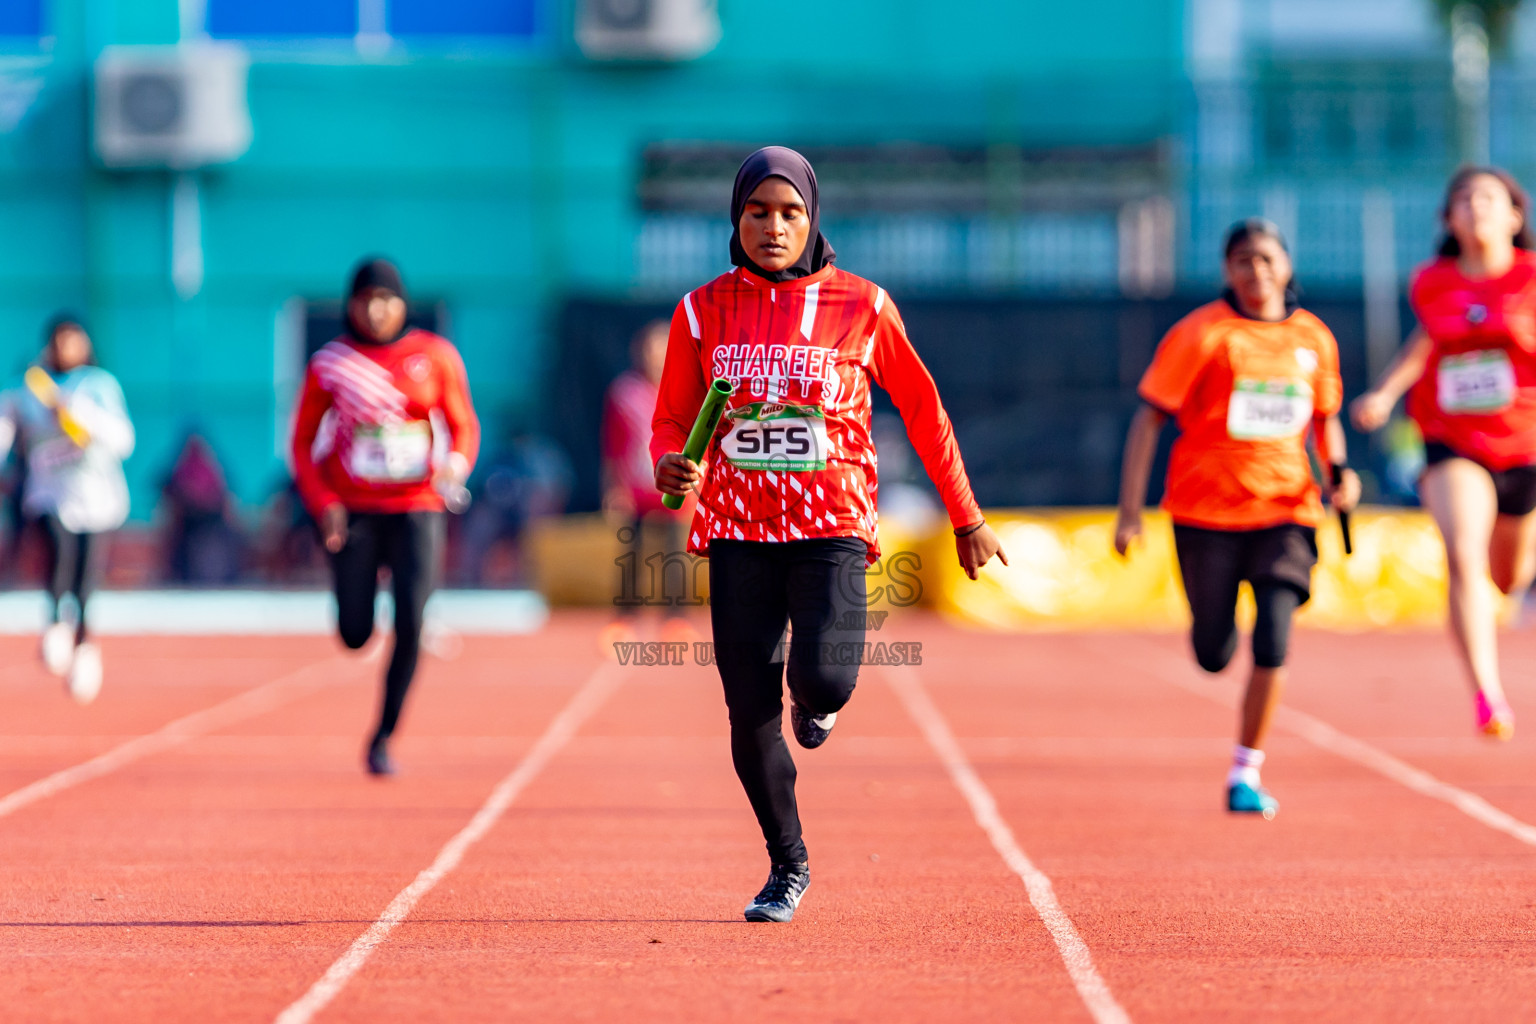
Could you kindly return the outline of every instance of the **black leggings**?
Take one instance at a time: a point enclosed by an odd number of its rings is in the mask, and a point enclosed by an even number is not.
[[[787,681],[792,698],[818,717],[842,709],[854,691],[864,644],[866,545],[853,537],[772,543],[716,540],[710,544],[711,613],[716,661],[729,713],[733,764],[758,820],[774,864],[807,860],[795,795],[796,768],[781,730],[786,657],[783,641],[786,625],[793,629],[787,652]]]
[[[1284,666],[1293,616],[1301,601],[1300,594],[1289,584],[1270,582],[1253,583],[1256,613],[1252,642],[1253,661],[1256,667],[1273,669]],[[1236,597],[1229,603],[1222,601],[1221,606],[1193,607],[1192,643],[1198,664],[1207,672],[1219,672],[1229,664],[1236,651],[1238,636],[1235,618]]]
[[[444,546],[445,528],[444,513],[424,511],[404,513],[349,513],[347,542],[341,551],[331,556],[338,610],[339,635],[349,648],[360,649],[371,637],[374,627],[379,568],[390,569],[394,606],[394,639],[375,738],[387,738],[393,733],[417,666],[425,606],[435,587]]]
[[[105,535],[73,532],[67,529],[56,516],[48,515],[44,519],[48,564],[48,591],[52,604],[52,622],[60,622],[61,600],[67,594],[73,594],[77,603],[79,616],[76,628],[76,644],[83,643],[87,636],[86,605],[90,595],[98,585],[105,545]]]
[[[1293,614],[1309,599],[1311,574],[1317,556],[1314,530],[1292,523],[1264,529],[1221,531],[1175,524],[1174,535],[1180,571],[1193,619],[1191,635],[1196,660],[1204,671],[1219,672],[1229,664],[1238,642],[1235,614],[1241,581],[1247,580],[1252,585],[1257,613],[1251,642],[1255,667],[1277,669],[1285,664]]]

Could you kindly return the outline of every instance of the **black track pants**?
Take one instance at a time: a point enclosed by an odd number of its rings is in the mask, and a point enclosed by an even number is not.
[[[67,529],[55,515],[48,515],[44,519],[48,561],[48,591],[51,599],[53,621],[60,621],[60,601],[67,594],[74,594],[78,607],[79,617],[76,629],[76,644],[86,640],[86,603],[99,581],[106,544],[106,534],[74,533]]]
[[[1207,672],[1220,672],[1234,656],[1238,640],[1235,614],[1241,581],[1249,580],[1254,594],[1257,612],[1252,641],[1254,664],[1260,668],[1280,668],[1286,661],[1293,614],[1309,599],[1311,574],[1317,557],[1314,529],[1293,524],[1254,530],[1221,531],[1174,524],[1177,557],[1193,619],[1191,637],[1198,664]]]
[[[711,613],[716,661],[729,714],[733,763],[758,820],[774,864],[807,860],[795,795],[796,768],[781,729],[785,675],[793,698],[817,716],[840,710],[855,688],[865,637],[865,543],[852,537],[773,543],[714,540],[710,546]],[[793,629],[786,656],[784,645],[786,624]]]
[[[384,566],[390,570],[394,603],[394,645],[384,682],[384,690],[376,736],[387,737],[393,733],[417,666],[425,605],[435,587],[443,552],[445,533],[444,513],[427,511],[403,513],[349,513],[347,542],[341,551],[331,556],[337,602],[339,634],[346,645],[353,649],[361,648],[373,633],[379,569]]]

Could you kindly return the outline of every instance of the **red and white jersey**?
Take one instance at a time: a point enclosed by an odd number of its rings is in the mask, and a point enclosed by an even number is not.
[[[354,511],[395,512],[444,509],[444,503],[430,483],[438,459],[456,451],[472,467],[479,445],[479,424],[472,407],[463,363],[452,343],[430,332],[413,330],[391,344],[363,345],[344,337],[327,343],[309,360],[291,442],[294,471],[300,494],[312,515],[337,502]]]
[[[1424,374],[1409,392],[1407,408],[1426,440],[1440,443],[1497,471],[1536,464],[1536,254],[1517,249],[1512,267],[1498,278],[1472,279],[1462,274],[1455,258],[1440,258],[1418,270],[1410,289],[1410,304],[1433,345]]]
[[[705,457],[710,465],[690,533],[689,550],[706,555],[711,539],[781,542],[812,538],[859,537],[869,546],[871,560],[879,556],[876,513],[877,459],[870,433],[872,382],[890,393],[905,422],[912,444],[937,487],[956,528],[981,521],[950,422],[931,377],[910,343],[896,307],[881,287],[829,265],[813,275],[787,282],[771,283],[739,268],[686,295],[674,315],[653,424],[651,460],[682,449],[712,379],[725,378],[737,388]]]

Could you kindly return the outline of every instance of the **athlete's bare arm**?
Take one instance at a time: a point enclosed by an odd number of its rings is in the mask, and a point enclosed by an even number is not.
[[[1336,414],[1327,417],[1322,427],[1323,437],[1322,444],[1316,445],[1320,462],[1324,463],[1324,477],[1322,484],[1324,495],[1333,508],[1341,512],[1351,512],[1359,502],[1361,495],[1361,483],[1357,473],[1346,467],[1342,468],[1339,484],[1334,487],[1328,467],[1332,464],[1343,466],[1346,461],[1346,438],[1340,417]]]
[[[1375,431],[1386,424],[1398,399],[1423,376],[1432,348],[1432,342],[1422,328],[1415,328],[1407,342],[1398,352],[1374,387],[1355,400],[1350,407],[1351,417],[1356,427],[1365,432]]]
[[[1128,434],[1123,457],[1121,485],[1114,540],[1115,551],[1124,557],[1130,546],[1142,533],[1142,510],[1159,435],[1168,418],[1167,414],[1144,402],[1134,415]]]
[[[992,529],[984,521],[978,526],[968,526],[956,531],[956,546],[959,563],[971,580],[978,580],[978,572],[994,555],[1005,567],[1009,564],[1006,554]]]

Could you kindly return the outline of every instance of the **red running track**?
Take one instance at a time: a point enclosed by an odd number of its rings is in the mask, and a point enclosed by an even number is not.
[[[614,669],[617,687],[313,1019],[323,1021],[727,1021],[761,1016],[823,1021],[1089,1020],[1089,1014],[1018,875],[1004,862],[890,681],[904,671],[931,696],[1019,844],[1046,876],[1114,998],[1133,1021],[1518,1020],[1536,1004],[1536,848],[1289,732],[1275,736],[1265,779],[1283,803],[1277,821],[1234,820],[1220,810],[1239,671],[1217,680],[1214,700],[1185,688],[1200,681],[1177,636],[964,634],[931,618],[890,620],[881,637],[923,641],[923,667],[870,670],[827,747],[797,755],[815,881],[791,926],[745,925],[739,910],[766,874],[760,837],[731,772],[718,684],[707,667]],[[371,781],[357,767],[379,670],[322,640],[106,639],[107,686],[97,705],[79,709],[35,666],[29,642],[0,640],[0,796],[277,678],[301,679],[249,716],[210,726],[0,818],[0,1018],[30,1021],[271,1021],[302,996],[458,833],[599,669],[593,616],[560,615],[537,637],[467,639],[460,659],[426,664],[397,745],[402,776]],[[1470,704],[1444,636],[1299,634],[1290,705],[1536,825],[1536,637],[1507,637],[1504,657],[1523,730],[1511,745],[1493,746],[1472,736]]]

